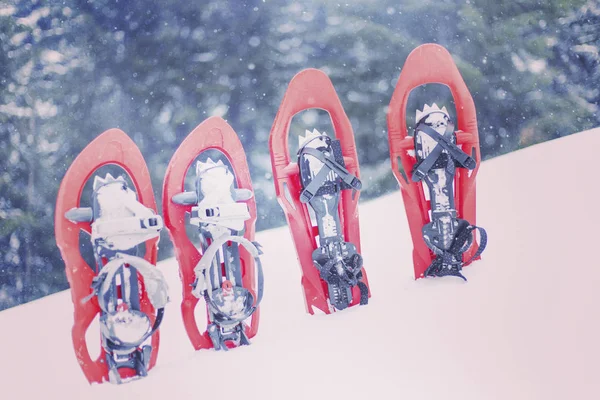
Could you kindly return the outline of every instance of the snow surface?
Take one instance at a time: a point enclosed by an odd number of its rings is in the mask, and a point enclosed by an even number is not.
[[[122,385],[89,385],[77,364],[71,344],[72,306],[68,290],[0,313],[0,392],[5,399],[59,398],[64,399],[170,399],[231,397],[243,399],[362,399],[600,399],[600,343],[600,317],[597,311],[600,300],[600,263],[592,251],[598,244],[598,212],[597,151],[600,146],[600,128],[532,147],[484,162],[478,180],[478,223],[488,230],[490,242],[482,260],[464,269],[468,284],[452,277],[413,281],[409,233],[399,191],[360,206],[363,253],[373,295],[369,305],[329,315],[306,315],[300,286],[300,271],[287,227],[259,233],[258,239],[264,247],[265,291],[260,329],[251,346],[226,352],[194,351],[183,329],[180,311],[180,287],[175,260],[160,263],[171,289],[171,303],[167,306],[158,363],[147,378]]]

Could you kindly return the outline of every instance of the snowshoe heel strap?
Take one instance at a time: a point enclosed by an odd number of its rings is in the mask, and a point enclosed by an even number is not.
[[[242,236],[223,235],[212,242],[201,258],[194,270],[197,280],[197,284],[192,292],[194,296],[199,298],[204,297],[213,302],[210,298],[211,286],[208,276],[204,272],[209,269],[212,263],[214,258],[221,247],[229,241],[236,242],[242,245],[250,254],[255,260],[257,271],[257,296],[256,303],[251,313],[257,308],[263,297],[264,285],[264,276],[261,262],[259,257],[262,253],[261,247],[256,243],[249,240]]]
[[[476,259],[482,254],[485,249],[487,245],[487,234],[486,230],[477,226],[471,225],[465,229],[466,233],[470,235],[475,230],[479,231],[480,235],[480,241],[479,246],[477,250],[469,260],[463,262],[463,266],[468,265]]]
[[[487,246],[487,232],[483,228],[473,225],[468,224],[468,222],[461,220],[463,223],[456,236],[449,250],[444,251],[434,259],[425,272],[425,276],[439,276],[452,275],[460,277],[466,281],[466,278],[460,272],[463,266],[468,265],[480,256]],[[465,261],[461,261],[462,253],[467,250],[465,246],[474,231],[479,231],[480,235],[480,240],[479,247],[472,257]],[[449,268],[444,268],[446,266]]]
[[[357,283],[358,289],[359,287],[361,297],[360,298],[360,305],[364,305],[368,304],[368,299],[369,293],[367,285],[364,282],[360,281]]]
[[[164,277],[161,271],[149,262],[142,258],[122,253],[117,253],[117,256],[103,266],[99,273],[92,281],[92,293],[88,296],[82,299],[82,303],[89,301],[93,296],[98,296],[100,308],[105,312],[110,312],[108,305],[104,300],[106,294],[111,288],[112,282],[119,270],[127,264],[133,266],[142,277],[144,282],[150,303],[157,309],[163,308],[169,302],[168,291],[168,286]]]
[[[157,331],[162,321],[164,314],[164,308],[169,301],[168,292],[168,287],[161,271],[153,265],[142,258],[121,253],[117,253],[117,257],[108,262],[101,270],[99,274],[92,280],[92,293],[81,301],[88,302],[92,297],[97,296],[99,305],[104,314],[104,318],[115,311],[110,309],[105,295],[110,291],[117,273],[127,264],[132,266],[143,278],[147,294],[150,302],[156,310],[156,317],[152,327],[137,343],[133,344],[122,343],[118,338],[111,338],[111,349],[114,350],[126,351],[142,343]],[[138,294],[131,293],[134,296]]]

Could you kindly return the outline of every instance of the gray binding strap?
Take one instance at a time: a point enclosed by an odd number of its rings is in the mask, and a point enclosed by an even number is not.
[[[198,280],[198,283],[192,292],[196,297],[201,298],[204,296],[204,292],[208,292],[208,297],[212,302],[211,291],[211,284],[205,271],[210,268],[212,262],[220,248],[229,241],[235,242],[241,244],[250,254],[255,260],[257,268],[257,298],[255,306],[252,310],[252,313],[256,307],[261,302],[263,295],[264,280],[262,266],[259,256],[262,254],[256,244],[247,239],[242,236],[223,235],[213,241],[205,252],[197,265],[194,269],[195,274]]]
[[[450,141],[446,137],[439,134],[436,130],[431,127],[427,125],[422,125],[419,129],[424,133],[433,138],[437,142],[463,167],[469,169],[473,169],[476,167],[476,163],[474,159],[473,159],[455,144]],[[448,127],[453,127],[453,125],[449,124]]]
[[[446,150],[453,160],[457,161],[462,167],[471,170],[476,167],[476,163],[474,159],[468,155],[457,146],[451,142],[444,136],[440,134],[433,128],[423,123],[419,123],[416,130],[428,135],[438,143],[438,144],[433,150],[417,167],[413,173],[412,178],[413,182],[418,182],[426,176],[437,160],[442,151]],[[454,130],[454,124],[449,123],[446,129],[446,134]]]
[[[143,337],[138,343],[141,343],[154,334],[159,327],[163,318],[165,305],[169,302],[168,293],[168,286],[161,271],[152,264],[142,258],[121,253],[117,253],[115,258],[102,267],[100,272],[94,279],[92,285],[92,293],[81,301],[83,303],[89,301],[92,297],[97,296],[100,308],[107,314],[111,314],[107,302],[105,302],[105,295],[111,288],[113,280],[118,272],[125,264],[129,264],[136,269],[136,273],[140,273],[143,277],[147,295],[151,303],[155,308],[157,313],[155,321],[152,327]],[[128,350],[131,346],[127,344],[112,343],[113,350]]]
[[[311,200],[322,185],[328,175],[330,170],[334,171],[342,180],[355,190],[359,190],[362,188],[362,184],[360,180],[352,174],[344,167],[329,157],[326,157],[323,152],[312,148],[304,147],[301,151],[301,155],[306,154],[313,156],[323,163],[329,170],[322,169],[302,192],[300,198],[301,202],[305,203]]]
[[[154,308],[159,309],[164,308],[169,301],[168,292],[168,286],[162,273],[157,267],[142,258],[121,253],[117,253],[117,257],[108,262],[101,270],[97,277],[101,282],[98,289],[98,293],[92,293],[91,297],[96,294],[99,296],[99,305],[104,312],[109,312],[108,305],[103,302],[104,294],[108,292],[111,288],[112,282],[119,269],[126,264],[133,266],[143,277],[146,290],[149,299]]]
[[[433,166],[439,157],[443,150],[443,147],[440,145],[436,145],[435,147],[426,158],[422,160],[420,164],[418,164],[413,172],[412,177],[412,182],[417,182],[423,179],[427,174]],[[447,135],[454,132],[454,124],[450,121],[446,127],[446,131],[444,135]],[[417,135],[419,131],[423,131],[422,126],[428,126],[421,122],[420,121],[415,130]]]
[[[323,167],[313,178],[307,187],[301,192],[300,197],[300,201],[303,203],[309,203],[316,194],[325,181],[327,180],[331,172],[329,168]]]

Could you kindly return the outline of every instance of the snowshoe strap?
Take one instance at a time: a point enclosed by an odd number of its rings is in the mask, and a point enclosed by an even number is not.
[[[459,244],[461,240],[463,243],[463,246],[466,241],[466,237],[470,236],[475,230],[479,231],[480,235],[480,240],[479,247],[473,256],[468,260],[463,262],[462,265],[463,266],[469,265],[471,263],[481,255],[485,249],[487,245],[487,232],[483,228],[472,225],[468,225],[455,239]],[[459,246],[458,248],[461,254],[467,249],[460,251],[461,249]],[[465,236],[464,240],[459,236]]]
[[[131,265],[143,278],[147,294],[150,302],[157,311],[157,314],[152,328],[144,337],[140,344],[153,334],[158,328],[162,321],[164,313],[164,308],[169,301],[168,292],[168,286],[162,272],[152,264],[142,258],[121,253],[117,253],[117,257],[113,259],[103,266],[99,274],[92,280],[92,293],[81,301],[85,303],[95,296],[97,296],[99,305],[103,312],[108,313],[113,312],[109,308],[109,304],[105,301],[106,294],[111,288],[115,276],[121,268],[124,268],[126,264]]]
[[[195,274],[197,278],[197,284],[192,293],[199,298],[204,296],[211,305],[218,309],[212,300],[211,295],[211,285],[209,278],[205,272],[210,268],[214,258],[221,247],[229,241],[236,242],[242,245],[250,254],[255,259],[257,270],[257,298],[255,304],[247,314],[251,315],[258,306],[262,299],[264,286],[264,279],[262,265],[259,257],[262,253],[260,245],[241,236],[224,235],[215,239],[204,253],[200,261],[194,269]]]
[[[427,124],[421,123],[419,127],[419,130],[424,133],[431,137],[447,151],[455,161],[457,161],[462,168],[473,169],[477,166],[475,160],[468,155],[461,149],[455,144],[450,141],[445,135],[441,135],[434,129]],[[450,122],[447,127],[453,132],[454,125]]]
[[[247,203],[228,203],[224,204],[221,204],[210,207],[204,207],[200,206],[192,207],[190,218],[190,223],[198,226],[202,223],[213,224],[213,225],[222,226],[235,230],[239,230],[239,225],[244,221],[250,219],[249,209]]]
[[[368,304],[368,289],[367,285],[364,282],[360,281],[357,283],[358,289],[359,287],[361,297],[360,298],[360,305],[364,305]]]
[[[456,161],[461,167],[471,170],[476,167],[476,161],[448,139],[446,135],[454,131],[454,124],[450,121],[447,126],[445,135],[441,135],[434,129],[425,123],[424,122],[420,122],[414,132],[422,132],[426,134],[436,141],[438,144],[428,156],[418,164],[413,172],[412,178],[413,182],[417,182],[423,179],[434,165],[442,151],[445,150],[448,152],[452,159]]]
[[[487,246],[487,233],[483,228],[465,223],[456,236],[449,250],[445,250],[438,256],[432,262],[425,272],[425,276],[436,275],[434,276],[454,275],[466,280],[466,279],[460,272],[463,266],[468,265],[481,255]],[[470,237],[477,230],[480,234],[480,241],[479,248],[471,258],[466,261],[461,260],[462,255],[468,248],[466,245]],[[444,266],[452,266],[446,272]]]
[[[363,259],[357,252],[353,255],[343,260],[344,272],[340,277],[334,266],[336,262],[335,259],[331,259],[322,266],[315,260],[314,264],[319,271],[321,279],[330,284],[338,285],[343,282],[350,286],[358,286],[360,293],[360,305],[364,305],[368,304],[368,288],[366,284],[361,281],[363,275],[362,274]],[[347,268],[348,264],[350,268]]]
[[[197,205],[201,200],[198,195],[195,191],[187,191],[181,193],[175,194],[171,199],[173,203],[180,205]],[[237,202],[242,201],[247,201],[253,197],[253,193],[251,190],[243,188],[232,188],[231,191],[233,200]]]
[[[137,239],[136,242],[139,244],[149,239],[159,236],[159,232],[163,227],[163,221],[161,216],[154,213],[154,211],[141,203],[134,198],[129,198],[122,204],[123,208],[133,214],[131,217],[119,218],[110,218],[99,216],[91,225],[92,229],[91,238],[93,243],[98,239],[110,239],[116,237],[125,236],[129,239],[133,237]],[[98,210],[102,216],[102,210]]]
[[[325,165],[301,193],[300,196],[300,201],[303,203],[307,203],[312,199],[328,177],[330,171],[334,172],[348,185],[355,190],[359,190],[362,188],[362,184],[360,180],[352,174],[343,166],[337,162],[330,156],[326,156],[322,151],[312,148],[305,147],[300,151],[300,155],[307,154],[316,158]]]
[[[322,186],[329,177],[330,171],[328,168],[323,167],[311,181],[307,187],[301,192],[300,197],[300,201],[303,203],[308,203],[315,196],[317,192]]]
[[[105,312],[110,312],[108,305],[103,300],[105,295],[111,288],[112,283],[118,271],[127,264],[135,268],[138,273],[143,277],[146,290],[149,299],[152,305],[157,309],[164,308],[169,301],[168,292],[168,286],[162,272],[155,266],[142,258],[122,253],[117,253],[117,256],[103,266],[99,273],[92,281],[92,293],[81,301],[85,303],[94,296],[99,296],[99,307]]]
[[[413,182],[417,182],[423,179],[431,169],[438,159],[442,152],[443,148],[442,146],[436,146],[426,158],[421,160],[421,162],[415,166],[412,177]],[[454,128],[454,124],[449,120],[444,136],[448,136],[453,133]],[[423,122],[419,122],[415,131],[415,135],[418,135],[418,131],[423,131],[422,127],[425,126],[430,127]]]
[[[117,236],[125,236],[132,237],[139,236],[139,240],[138,244],[152,238],[159,236],[159,232],[163,227],[163,221],[161,215],[154,215],[146,217],[131,217],[116,219],[106,219],[108,220],[98,219],[92,223],[92,242],[99,238],[105,238]]]

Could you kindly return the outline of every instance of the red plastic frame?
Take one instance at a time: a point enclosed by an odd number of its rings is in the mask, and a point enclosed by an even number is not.
[[[457,142],[467,154],[472,155],[477,162],[477,166],[472,172],[459,168],[455,177],[455,200],[458,217],[466,220],[474,225],[476,221],[476,189],[475,180],[480,164],[480,149],[475,106],[471,95],[460,73],[449,52],[438,44],[424,44],[413,50],[409,55],[402,69],[389,106],[388,123],[390,154],[393,172],[400,185],[414,246],[413,256],[415,279],[421,278],[433,259],[433,254],[424,242],[422,235],[422,227],[430,221],[429,212],[429,202],[425,197],[422,182],[412,182],[409,175],[412,171],[416,160],[408,151],[414,152],[414,138],[407,133],[406,108],[409,95],[413,89],[424,84],[435,83],[443,84],[449,87],[455,102],[457,115]],[[476,240],[472,247],[463,254],[463,259],[471,257],[479,248]],[[398,157],[400,159],[408,180],[403,175],[399,168]]]
[[[178,261],[183,294],[181,308],[186,331],[195,350],[214,348],[207,331],[201,333],[196,322],[194,310],[199,300],[192,294],[191,287],[195,279],[194,269],[202,256],[186,234],[185,213],[191,211],[191,206],[182,206],[172,202],[173,195],[184,191],[184,182],[187,171],[200,153],[210,149],[216,149],[223,153],[232,165],[237,181],[237,187],[252,190],[252,183],[244,150],[235,131],[221,117],[210,117],[195,128],[185,139],[174,154],[167,168],[163,188],[163,205],[164,221],[175,247],[175,254]],[[253,258],[244,247],[240,245],[240,255],[242,266],[242,278],[244,286],[253,292],[256,299],[255,267]],[[251,218],[245,222],[245,238],[253,242],[255,236],[256,206],[254,196],[247,203]],[[260,310],[257,308],[246,331],[248,338],[254,337],[258,331]]]
[[[327,111],[331,118],[336,138],[340,140],[346,168],[360,179],[359,166],[352,127],[329,77],[322,71],[315,69],[305,69],[297,74],[290,82],[272,126],[269,143],[277,199],[284,212],[292,234],[303,275],[302,281],[307,312],[314,315],[313,306],[327,314],[332,312],[327,302],[328,298],[327,284],[321,280],[318,270],[313,265],[312,254],[316,247],[315,237],[319,234],[317,228],[312,225],[307,206],[299,201],[301,186],[298,165],[291,160],[288,148],[288,136],[290,124],[294,115],[307,109],[318,108]],[[340,221],[343,227],[345,240],[354,244],[360,254],[361,250],[358,207],[359,193],[348,190],[342,192],[339,210]],[[360,290],[354,286],[352,293],[352,307],[360,302]],[[292,203],[286,198],[284,184],[288,188]],[[367,275],[363,267],[363,282],[368,285]]]
[[[74,325],[72,331],[72,339],[77,359],[88,381],[100,383],[108,380],[108,368],[106,364],[104,348],[96,360],[92,360],[87,347],[85,333],[94,318],[101,311],[96,297],[82,304],[83,299],[91,293],[91,284],[95,274],[82,257],[80,252],[79,233],[81,229],[91,234],[91,223],[75,223],[65,219],[65,213],[72,208],[80,206],[81,195],[86,182],[96,170],[105,165],[112,164],[122,167],[129,175],[134,184],[139,202],[156,211],[156,204],[152,188],[149,172],[141,152],[135,144],[125,133],[118,129],[111,129],[104,132],[89,144],[78,156],[67,171],[58,191],[55,213],[55,232],[57,244],[65,263],[67,279],[69,281],[74,309]],[[143,293],[140,306],[143,312],[150,316],[153,324],[155,318],[154,309],[150,302],[144,289],[142,278],[140,276],[140,288]],[[152,264],[156,264],[158,238],[146,241],[146,252],[144,258]],[[149,369],[153,368],[157,360],[159,343],[159,331],[152,336],[152,355],[150,360]],[[133,377],[135,370],[123,368],[119,370],[122,378]]]

